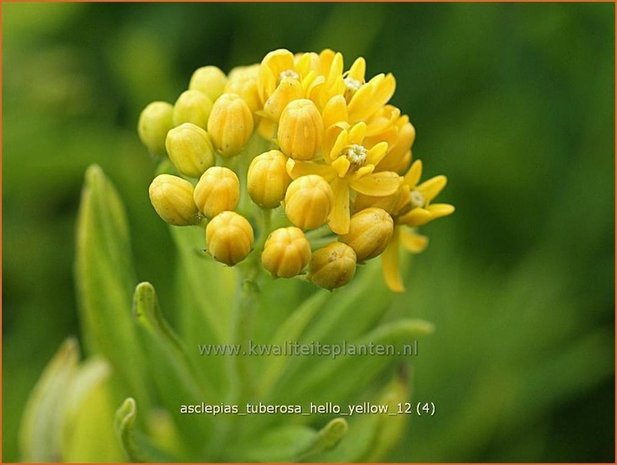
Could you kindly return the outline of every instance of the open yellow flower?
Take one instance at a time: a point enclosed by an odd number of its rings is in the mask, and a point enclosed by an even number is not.
[[[399,267],[399,250],[400,246],[412,253],[421,253],[428,244],[428,238],[416,233],[414,228],[425,224],[438,218],[450,215],[456,210],[451,204],[432,204],[433,199],[444,189],[448,179],[442,175],[436,176],[418,185],[422,174],[422,161],[416,159],[405,176],[399,192],[390,198],[393,207],[394,229],[393,237],[382,256],[382,262],[385,282],[391,290],[397,292],[403,292],[404,288]],[[362,202],[367,200],[362,198]]]
[[[350,221],[350,205],[351,195],[357,192],[365,195],[378,197],[392,195],[397,191],[402,181],[401,177],[397,173],[384,171],[375,173],[375,167],[385,155],[388,147],[386,142],[380,142],[372,146],[366,147],[363,143],[366,131],[366,124],[361,121],[348,130],[342,130],[330,148],[325,151],[325,163],[305,162],[289,159],[287,163],[288,174],[294,179],[309,174],[318,174],[330,183],[334,194],[334,206],[329,218],[329,228],[337,234],[348,234]]]

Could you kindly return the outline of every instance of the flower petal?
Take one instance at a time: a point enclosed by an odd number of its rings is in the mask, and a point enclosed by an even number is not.
[[[402,292],[405,290],[403,284],[399,266],[399,232],[400,228],[396,226],[392,239],[386,248],[382,255],[382,266],[384,278],[388,288],[394,292]]]
[[[422,173],[422,160],[418,159],[414,161],[409,170],[404,177],[404,184],[413,188],[417,185],[421,177]]]
[[[443,189],[447,183],[447,179],[444,175],[440,175],[429,179],[418,186],[418,190],[422,195],[427,203],[430,203]]]
[[[375,145],[368,151],[366,163],[376,165],[384,158],[387,152],[388,148],[388,142],[380,142]]]
[[[405,228],[400,228],[400,240],[403,247],[408,251],[415,254],[419,253],[426,249],[428,245],[428,239],[426,236],[418,234],[409,230]]]
[[[287,161],[286,169],[289,176],[293,179],[303,176],[314,174],[321,176],[328,182],[336,177],[336,172],[329,165],[310,162],[297,161],[290,158]]]
[[[366,63],[363,57],[358,57],[354,62],[348,72],[348,77],[349,77],[363,84],[365,77]]]
[[[425,224],[432,220],[431,213],[427,210],[423,208],[414,208],[409,212],[399,218],[399,223],[404,224],[411,226],[420,226]]]
[[[342,95],[337,95],[331,98],[330,98],[323,110],[323,118],[324,126],[326,129],[335,124],[342,121],[346,122],[348,118],[347,108],[345,100]]]
[[[358,179],[354,179],[350,182],[353,189],[365,195],[378,196],[384,196],[394,194],[401,185],[402,178],[397,173],[385,171],[383,172],[373,173]]]
[[[332,161],[339,157],[344,148],[348,143],[348,131],[343,129],[338,135],[331,149],[324,152],[329,154],[329,160]]]
[[[331,184],[334,196],[334,202],[333,209],[329,217],[329,227],[334,233],[342,235],[349,233],[350,221],[349,186],[346,182],[338,179],[335,179]]]
[[[342,155],[335,160],[331,164],[332,168],[335,170],[339,177],[344,177],[348,172],[349,168],[351,164],[347,158]]]
[[[427,207],[427,209],[431,215],[431,221],[435,219],[447,216],[451,214],[455,211],[455,207],[449,204],[434,204]]]
[[[358,122],[350,129],[349,134],[349,144],[361,144],[365,136],[367,127],[365,122]]]

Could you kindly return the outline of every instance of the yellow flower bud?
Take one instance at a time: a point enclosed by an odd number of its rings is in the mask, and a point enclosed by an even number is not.
[[[189,85],[189,90],[196,90],[201,92],[208,96],[213,103],[223,92],[227,81],[225,74],[216,66],[206,66],[198,69],[194,72],[190,80]]]
[[[173,117],[173,125],[177,126],[187,122],[192,123],[201,128],[205,129],[207,125],[208,120],[213,104],[209,97],[203,93],[195,90],[189,90],[182,93],[177,100],[174,106]]]
[[[290,221],[296,226],[304,230],[313,229],[325,224],[333,207],[334,197],[332,189],[328,183],[320,176],[316,175],[307,175],[295,179],[289,186],[285,195],[285,211]]]
[[[243,216],[231,211],[224,211],[213,218],[208,224],[206,228],[206,242],[208,251],[213,258],[218,261],[226,264],[232,266],[245,259],[251,251],[254,239],[253,230],[250,224]]]
[[[267,270],[275,277],[290,278],[301,273],[310,260],[311,256],[311,252],[310,245],[304,234],[299,228],[293,227],[279,228],[271,233],[265,243],[263,252],[261,258],[263,266]]]
[[[303,94],[303,90],[301,84],[297,79],[287,77],[282,79],[276,89],[264,104],[263,112],[270,119],[274,121],[279,121],[282,113],[286,107],[290,102],[301,98]]]
[[[253,132],[253,118],[250,109],[244,100],[236,94],[226,93],[219,97],[219,99],[214,103],[207,127],[215,147],[223,157],[231,157],[238,154],[241,151]]]
[[[193,177],[198,177],[210,167],[214,164],[214,153],[211,141],[205,130],[191,123],[185,123],[170,130],[167,135],[166,142],[166,146],[169,157],[174,165],[183,175]]]
[[[198,210],[193,199],[193,187],[191,183],[179,177],[167,174],[163,174],[156,177],[149,186],[149,196],[152,204],[157,213],[163,220],[169,224],[179,226],[191,225],[196,223],[198,219]]]
[[[314,103],[310,100],[306,99],[299,99],[291,102],[286,106],[280,118],[277,136],[279,145],[282,151],[288,156],[297,160],[311,160],[314,158],[321,146],[324,132],[322,117]]]
[[[397,121],[396,125],[398,129],[396,139],[394,143],[389,145],[387,154],[385,156],[375,168],[379,171],[393,171],[403,175],[409,167],[412,158],[411,151],[411,147],[415,139],[416,133],[415,129],[409,121],[408,117],[404,115]]]
[[[138,133],[141,140],[151,154],[161,157],[166,156],[165,140],[168,132],[173,126],[173,108],[171,104],[159,101],[151,103],[144,108],[140,115],[138,125]]]
[[[393,234],[393,221],[390,215],[384,210],[380,208],[366,208],[353,215],[350,222],[350,228],[348,233],[340,238],[340,240],[350,246],[356,253],[359,262],[373,258],[379,255],[384,251],[391,239]]]
[[[257,87],[257,79],[259,68],[258,64],[236,67],[230,71],[228,80],[225,88],[225,92],[238,94],[247,104],[253,113],[260,108],[261,103]]]
[[[341,242],[334,242],[314,252],[312,258],[310,268],[310,280],[315,284],[323,288],[330,290],[344,285],[349,282],[355,273],[356,267],[356,255],[353,249],[349,246]]]
[[[235,209],[238,204],[240,195],[240,186],[238,176],[231,170],[224,167],[211,167],[202,175],[197,184],[194,191],[194,199],[195,203],[201,212],[208,218],[212,218],[224,211]]]
[[[264,208],[277,208],[285,196],[285,192],[291,180],[286,170],[286,158],[283,153],[277,150],[271,150],[260,155],[254,158],[249,167],[247,177],[247,184],[249,195],[255,203]]]

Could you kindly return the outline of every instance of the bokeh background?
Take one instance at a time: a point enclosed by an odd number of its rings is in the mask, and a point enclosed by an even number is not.
[[[237,65],[257,62],[266,52],[282,46],[293,51],[332,49],[343,51],[348,66],[360,54],[368,60],[368,75],[390,70],[399,82],[393,102],[409,114],[418,134],[414,153],[425,161],[426,175],[448,174],[450,183],[440,198],[458,206],[455,215],[425,227],[432,245],[411,263],[409,293],[397,298],[392,311],[433,320],[438,331],[421,343],[414,371],[414,399],[436,402],[437,415],[412,419],[406,438],[390,459],[397,461],[614,461],[614,4],[37,4],[11,3],[2,5],[3,70],[3,461],[18,461],[17,428],[24,403],[41,370],[66,336],[79,334],[73,279],[75,222],[84,170],[91,162],[100,164],[117,186],[128,208],[138,275],[156,284],[165,309],[172,298],[170,269],[175,258],[167,229],[150,208],[146,193],[154,165],[137,139],[135,128],[139,111],[152,100],[174,101],[195,68],[212,63],[227,71]]]

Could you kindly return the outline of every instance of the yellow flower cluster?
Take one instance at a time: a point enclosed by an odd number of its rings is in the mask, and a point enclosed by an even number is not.
[[[342,54],[327,49],[319,53],[294,54],[281,48],[267,54],[260,64],[235,68],[227,76],[219,69],[210,65],[196,70],[187,88],[174,103],[154,102],[143,110],[137,127],[141,139],[153,156],[168,157],[176,171],[157,176],[150,187],[150,199],[158,215],[172,226],[197,225],[204,227],[207,251],[215,260],[233,266],[253,254],[274,277],[289,278],[304,274],[314,283],[329,290],[341,286],[353,278],[357,265],[381,255],[386,283],[394,291],[404,290],[399,268],[399,245],[416,254],[425,248],[428,240],[416,232],[417,227],[454,212],[454,206],[432,202],[447,183],[443,175],[421,182],[422,162],[411,158],[415,131],[407,116],[388,102],[395,92],[395,78],[390,74],[379,74],[367,80],[365,59],[358,57],[346,71]]]

